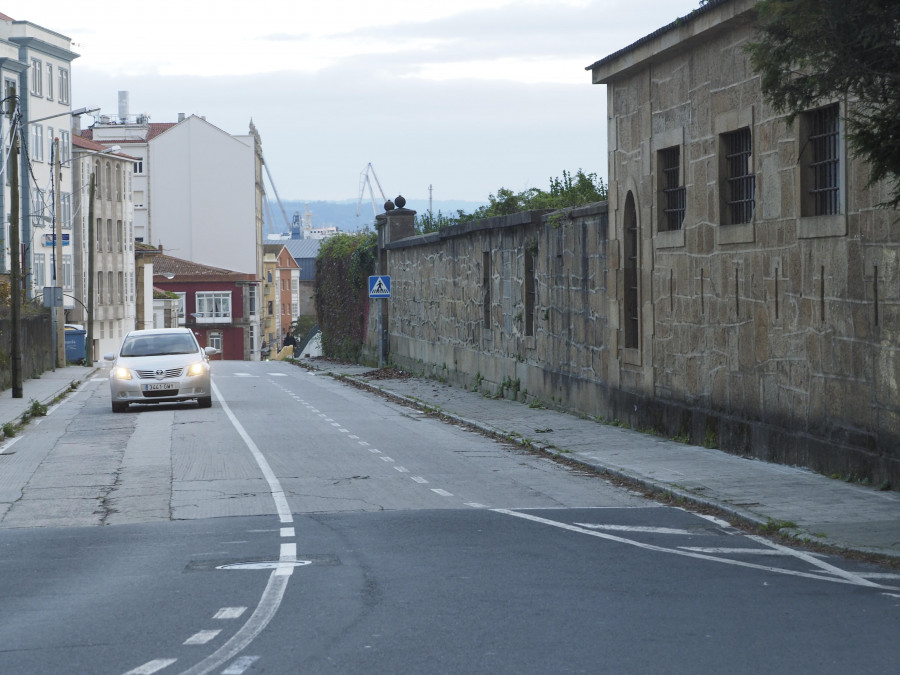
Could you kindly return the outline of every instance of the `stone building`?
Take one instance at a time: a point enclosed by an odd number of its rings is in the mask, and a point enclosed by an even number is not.
[[[868,168],[847,150],[843,119],[849,102],[835,99],[803,114],[791,126],[765,102],[743,46],[754,37],[754,0],[715,0],[589,67],[594,83],[607,85],[609,203],[561,213],[530,213],[467,224],[429,235],[385,241],[381,272],[393,275],[388,323],[390,360],[467,386],[562,407],[738,453],[900,487],[900,213],[877,207],[888,198],[887,185],[868,185]],[[370,311],[369,356],[376,348],[372,326]]]

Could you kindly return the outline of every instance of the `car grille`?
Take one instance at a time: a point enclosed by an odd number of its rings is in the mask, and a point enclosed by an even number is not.
[[[161,379],[176,378],[181,376],[184,368],[174,368],[165,370]],[[135,371],[140,379],[157,379],[157,372],[154,370],[137,370]]]

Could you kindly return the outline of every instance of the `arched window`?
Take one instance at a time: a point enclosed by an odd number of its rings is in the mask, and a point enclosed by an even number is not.
[[[121,167],[117,164],[115,169],[116,179],[116,201],[121,201],[122,197],[122,186]]]
[[[623,232],[624,273],[623,284],[623,347],[631,349],[639,349],[640,321],[639,280],[640,275],[639,254],[639,228],[637,214],[633,195],[630,191],[626,198],[624,213]]]
[[[105,166],[105,173],[104,180],[105,178],[106,199],[111,201],[112,197],[112,182],[111,165],[108,161]]]

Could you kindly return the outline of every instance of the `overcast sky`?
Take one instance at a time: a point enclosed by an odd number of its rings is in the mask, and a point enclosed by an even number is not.
[[[587,66],[699,7],[699,0],[455,0],[451,3],[426,3],[421,0],[350,1],[267,0],[245,3],[199,0],[156,0],[150,3],[78,3],[71,0],[0,0],[0,11],[17,20],[25,20],[70,37],[79,56],[72,65],[72,108],[98,104],[106,114],[117,115],[119,90],[129,91],[131,114],[147,113],[153,122],[175,122],[179,113],[200,115],[230,134],[246,134],[251,118],[260,132],[266,162],[280,198],[304,200],[358,199],[361,171],[371,162],[387,198],[428,199],[431,184],[434,199],[484,201],[501,186],[517,191],[532,187],[547,189],[550,178],[581,169],[607,177],[605,87],[592,85]]]

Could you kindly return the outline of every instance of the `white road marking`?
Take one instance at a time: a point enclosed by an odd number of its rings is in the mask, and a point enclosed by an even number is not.
[[[20,440],[21,437],[14,437],[7,442],[0,446],[0,454],[5,454],[8,449],[13,445]]]
[[[402,466],[395,466],[394,469],[401,473],[408,473],[408,469]]]
[[[332,425],[332,426],[336,427],[340,427],[341,425],[341,424],[337,422],[333,422]]]
[[[204,630],[200,631],[189,638],[182,644],[186,645],[201,645],[206,644],[216,637],[221,631],[221,629],[216,629],[214,630]]]
[[[217,612],[213,617],[213,619],[227,620],[239,618],[246,611],[247,607],[223,607],[217,611]]]
[[[725,554],[752,555],[785,556],[790,555],[773,549],[741,548],[737,547],[731,548],[727,547],[677,547],[681,550],[706,553]]]
[[[420,476],[411,476],[412,480],[418,483],[423,484],[427,484],[429,481],[424,478]]]
[[[368,450],[372,453],[377,454],[381,454],[381,451],[377,449],[373,448],[371,448]]]
[[[433,488],[432,491],[441,496],[450,497],[454,496],[453,495],[453,494],[445,490],[437,488]]]
[[[878,584],[867,580],[856,574],[839,568],[815,557],[803,551],[791,549],[756,535],[748,535],[749,539],[783,552],[806,562],[815,567],[842,578],[853,584],[871,587],[883,587]]]
[[[281,523],[293,523],[293,518],[285,494],[278,479],[272,470],[268,462],[252,439],[237,419],[224,399],[215,383],[211,382],[212,390],[224,411],[255,459],[267,482],[274,501],[279,518]]]
[[[266,374],[270,375],[268,376],[275,377],[284,377],[288,375],[286,373],[276,372],[271,372]]]
[[[349,438],[354,440],[358,440],[360,438],[356,435],[350,435]]]
[[[234,374],[235,377],[252,378],[257,378],[258,376],[248,373],[244,373],[240,372]]]
[[[281,528],[280,532],[280,536],[284,538],[291,538],[295,536],[295,529],[292,527],[287,527],[285,528]]]
[[[641,526],[632,526],[608,524],[575,523],[576,526],[607,531],[613,531],[632,532],[662,534],[679,535],[692,535],[697,533],[689,530],[659,527]]]
[[[394,461],[393,459],[387,456],[384,456],[380,457],[381,460],[389,463],[393,463]]]
[[[369,444],[368,442],[360,440],[359,442],[358,440],[359,445],[364,446],[368,446]]]
[[[833,576],[803,572],[755,564],[744,561],[718,557],[702,553],[653,545],[602,532],[543,518],[530,514],[504,509],[493,509],[494,512],[507,515],[573,532],[604,539],[653,551],[668,553],[763,571],[818,580],[894,590],[900,590],[893,587],[879,585],[861,578],[857,575],[844,571],[826,563],[819,561],[800,551],[793,551],[793,555],[823,569],[827,569]],[[791,550],[759,537],[750,536],[749,538],[770,546],[790,552]]]
[[[483,508],[489,508],[485,505],[480,503],[471,502],[469,503],[465,503],[465,505],[474,508],[482,509]]]
[[[151,675],[176,662],[177,659],[156,659],[127,672],[123,675]]]
[[[349,430],[345,428],[338,428],[339,432],[344,433],[349,433]]]
[[[222,675],[241,675],[256,661],[261,657],[258,656],[243,656],[236,659],[229,667],[222,671]]]

